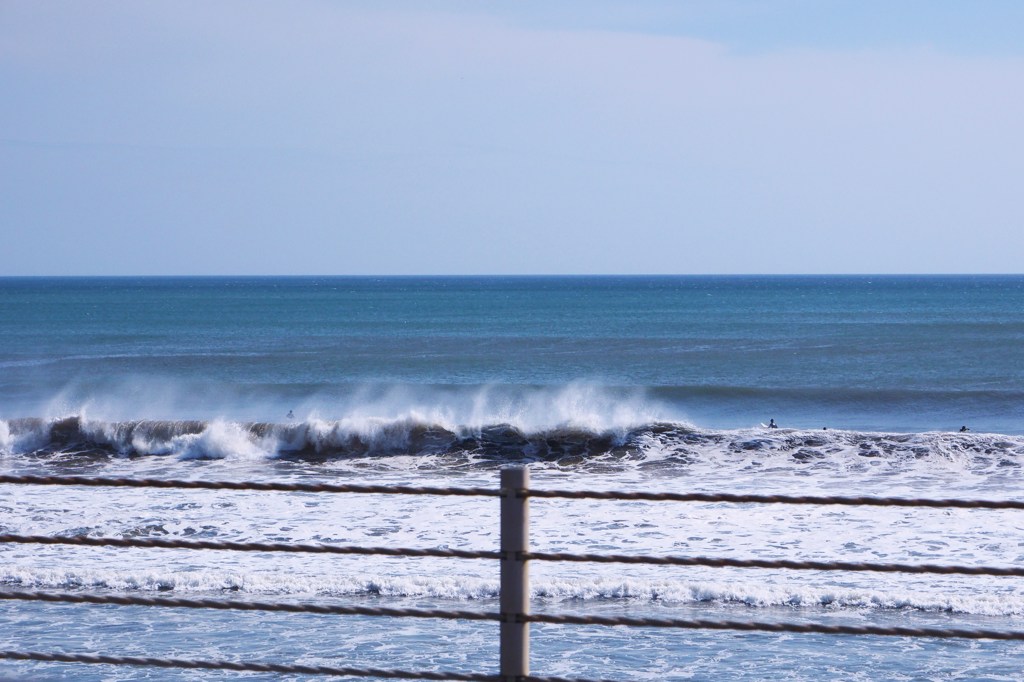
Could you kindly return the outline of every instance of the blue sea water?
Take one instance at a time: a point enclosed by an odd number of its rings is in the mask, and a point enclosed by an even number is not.
[[[495,486],[500,465],[529,465],[537,487],[982,497],[1019,497],[1024,453],[1024,276],[668,277],[0,278],[0,466],[5,472]],[[1023,558],[1024,518],[1014,513],[620,504],[537,500],[533,544],[541,551],[601,551],[798,559],[1015,565]],[[557,564],[533,568],[537,610],[812,621],[1024,628],[1024,593],[1013,579],[651,568]],[[495,548],[497,528],[492,501],[300,496],[0,488],[0,526],[8,533],[181,537]],[[196,613],[114,608],[2,603],[0,649],[51,647],[71,650],[379,666],[489,671],[496,642],[478,626]],[[535,627],[536,674],[643,679],[1015,679],[1024,661],[1024,648],[1016,644],[554,627]],[[9,588],[248,595],[289,599],[494,608],[495,566],[423,560],[196,555],[165,551],[113,550],[0,546],[0,582]],[[167,679],[169,672],[0,662],[0,673],[59,679]]]
[[[968,422],[978,430],[1024,433],[1024,277],[805,277],[688,277],[24,279],[0,280],[0,361],[4,414],[33,416],[99,405],[114,411],[121,396],[131,402],[117,416],[206,418],[228,414],[255,420],[276,419],[295,407],[338,418],[340,406],[358,391],[404,390],[431,403],[436,392],[456,399],[490,388],[528,402],[533,394],[581,383],[619,394],[638,395],[670,417],[713,428],[747,427],[773,417],[791,426],[910,431],[947,430]]]

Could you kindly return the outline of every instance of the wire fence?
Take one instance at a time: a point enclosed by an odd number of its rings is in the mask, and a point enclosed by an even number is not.
[[[103,655],[87,653],[0,651],[0,660],[68,663],[289,674],[434,680],[545,682],[596,682],[529,674],[529,624],[534,623],[592,626],[616,626],[838,635],[978,639],[1024,641],[1024,631],[977,629],[890,627],[668,618],[639,618],[530,613],[528,569],[529,561],[614,563],[693,567],[974,575],[1023,577],[1024,567],[1006,567],[739,559],[692,556],[659,556],[533,552],[529,550],[529,499],[534,498],[592,499],[596,500],[748,504],[824,505],[1024,510],[1024,501],[714,494],[546,490],[531,489],[526,468],[503,468],[500,489],[472,488],[206,481],[59,476],[0,476],[0,484],[46,486],[86,486],[315,493],[320,494],[368,494],[500,497],[501,507],[501,534],[499,551],[306,544],[76,536],[70,537],[0,534],[0,543],[241,552],[273,552],[447,558],[467,560],[499,560],[501,577],[499,611],[370,607],[361,606],[95,594],[71,592],[0,590],[0,601],[8,601],[250,611],[347,616],[444,619],[497,622],[500,628],[498,674],[393,670],[371,668]]]

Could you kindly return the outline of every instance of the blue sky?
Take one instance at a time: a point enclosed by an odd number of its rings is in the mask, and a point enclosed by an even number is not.
[[[128,1],[64,2],[0,0],[0,237],[5,245],[0,274],[268,274],[847,273],[1020,272],[1024,247],[1024,87],[1024,2],[894,2],[769,2],[400,2]]]

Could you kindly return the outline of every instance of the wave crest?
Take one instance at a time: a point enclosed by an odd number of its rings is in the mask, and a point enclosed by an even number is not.
[[[891,434],[848,431],[806,431],[783,429],[702,430],[686,423],[653,422],[626,429],[595,430],[571,425],[532,431],[510,423],[452,427],[414,417],[391,419],[312,419],[288,423],[185,420],[102,421],[72,416],[55,419],[29,418],[0,421],[0,452],[6,455],[31,454],[87,454],[131,457],[168,456],[184,459],[259,459],[290,458],[314,460],[400,456],[457,456],[489,461],[554,461],[566,466],[609,457],[619,460],[686,464],[723,458],[770,458],[798,465],[813,465],[823,460],[852,459],[912,460],[938,458],[972,467],[981,462],[987,467],[1019,467],[1024,454],[1024,437],[994,434],[954,433]]]

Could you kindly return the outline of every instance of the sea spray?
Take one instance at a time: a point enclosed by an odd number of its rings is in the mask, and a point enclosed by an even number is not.
[[[690,465],[740,459],[751,461],[763,460],[799,468],[825,464],[841,468],[868,466],[873,459],[906,469],[915,466],[948,467],[961,472],[1020,468],[1024,461],[1024,437],[999,434],[933,432],[916,434],[755,428],[731,430],[700,429],[688,423],[656,422],[595,430],[570,423],[529,431],[523,423],[441,424],[416,413],[392,418],[360,416],[331,420],[320,418],[282,422],[237,422],[226,420],[139,420],[110,422],[81,416],[0,420],[0,447],[5,454],[72,453],[104,454],[135,457],[170,456],[185,459],[272,459],[280,457],[323,459],[392,456],[458,455],[492,460],[562,461],[567,464],[627,459]]]

